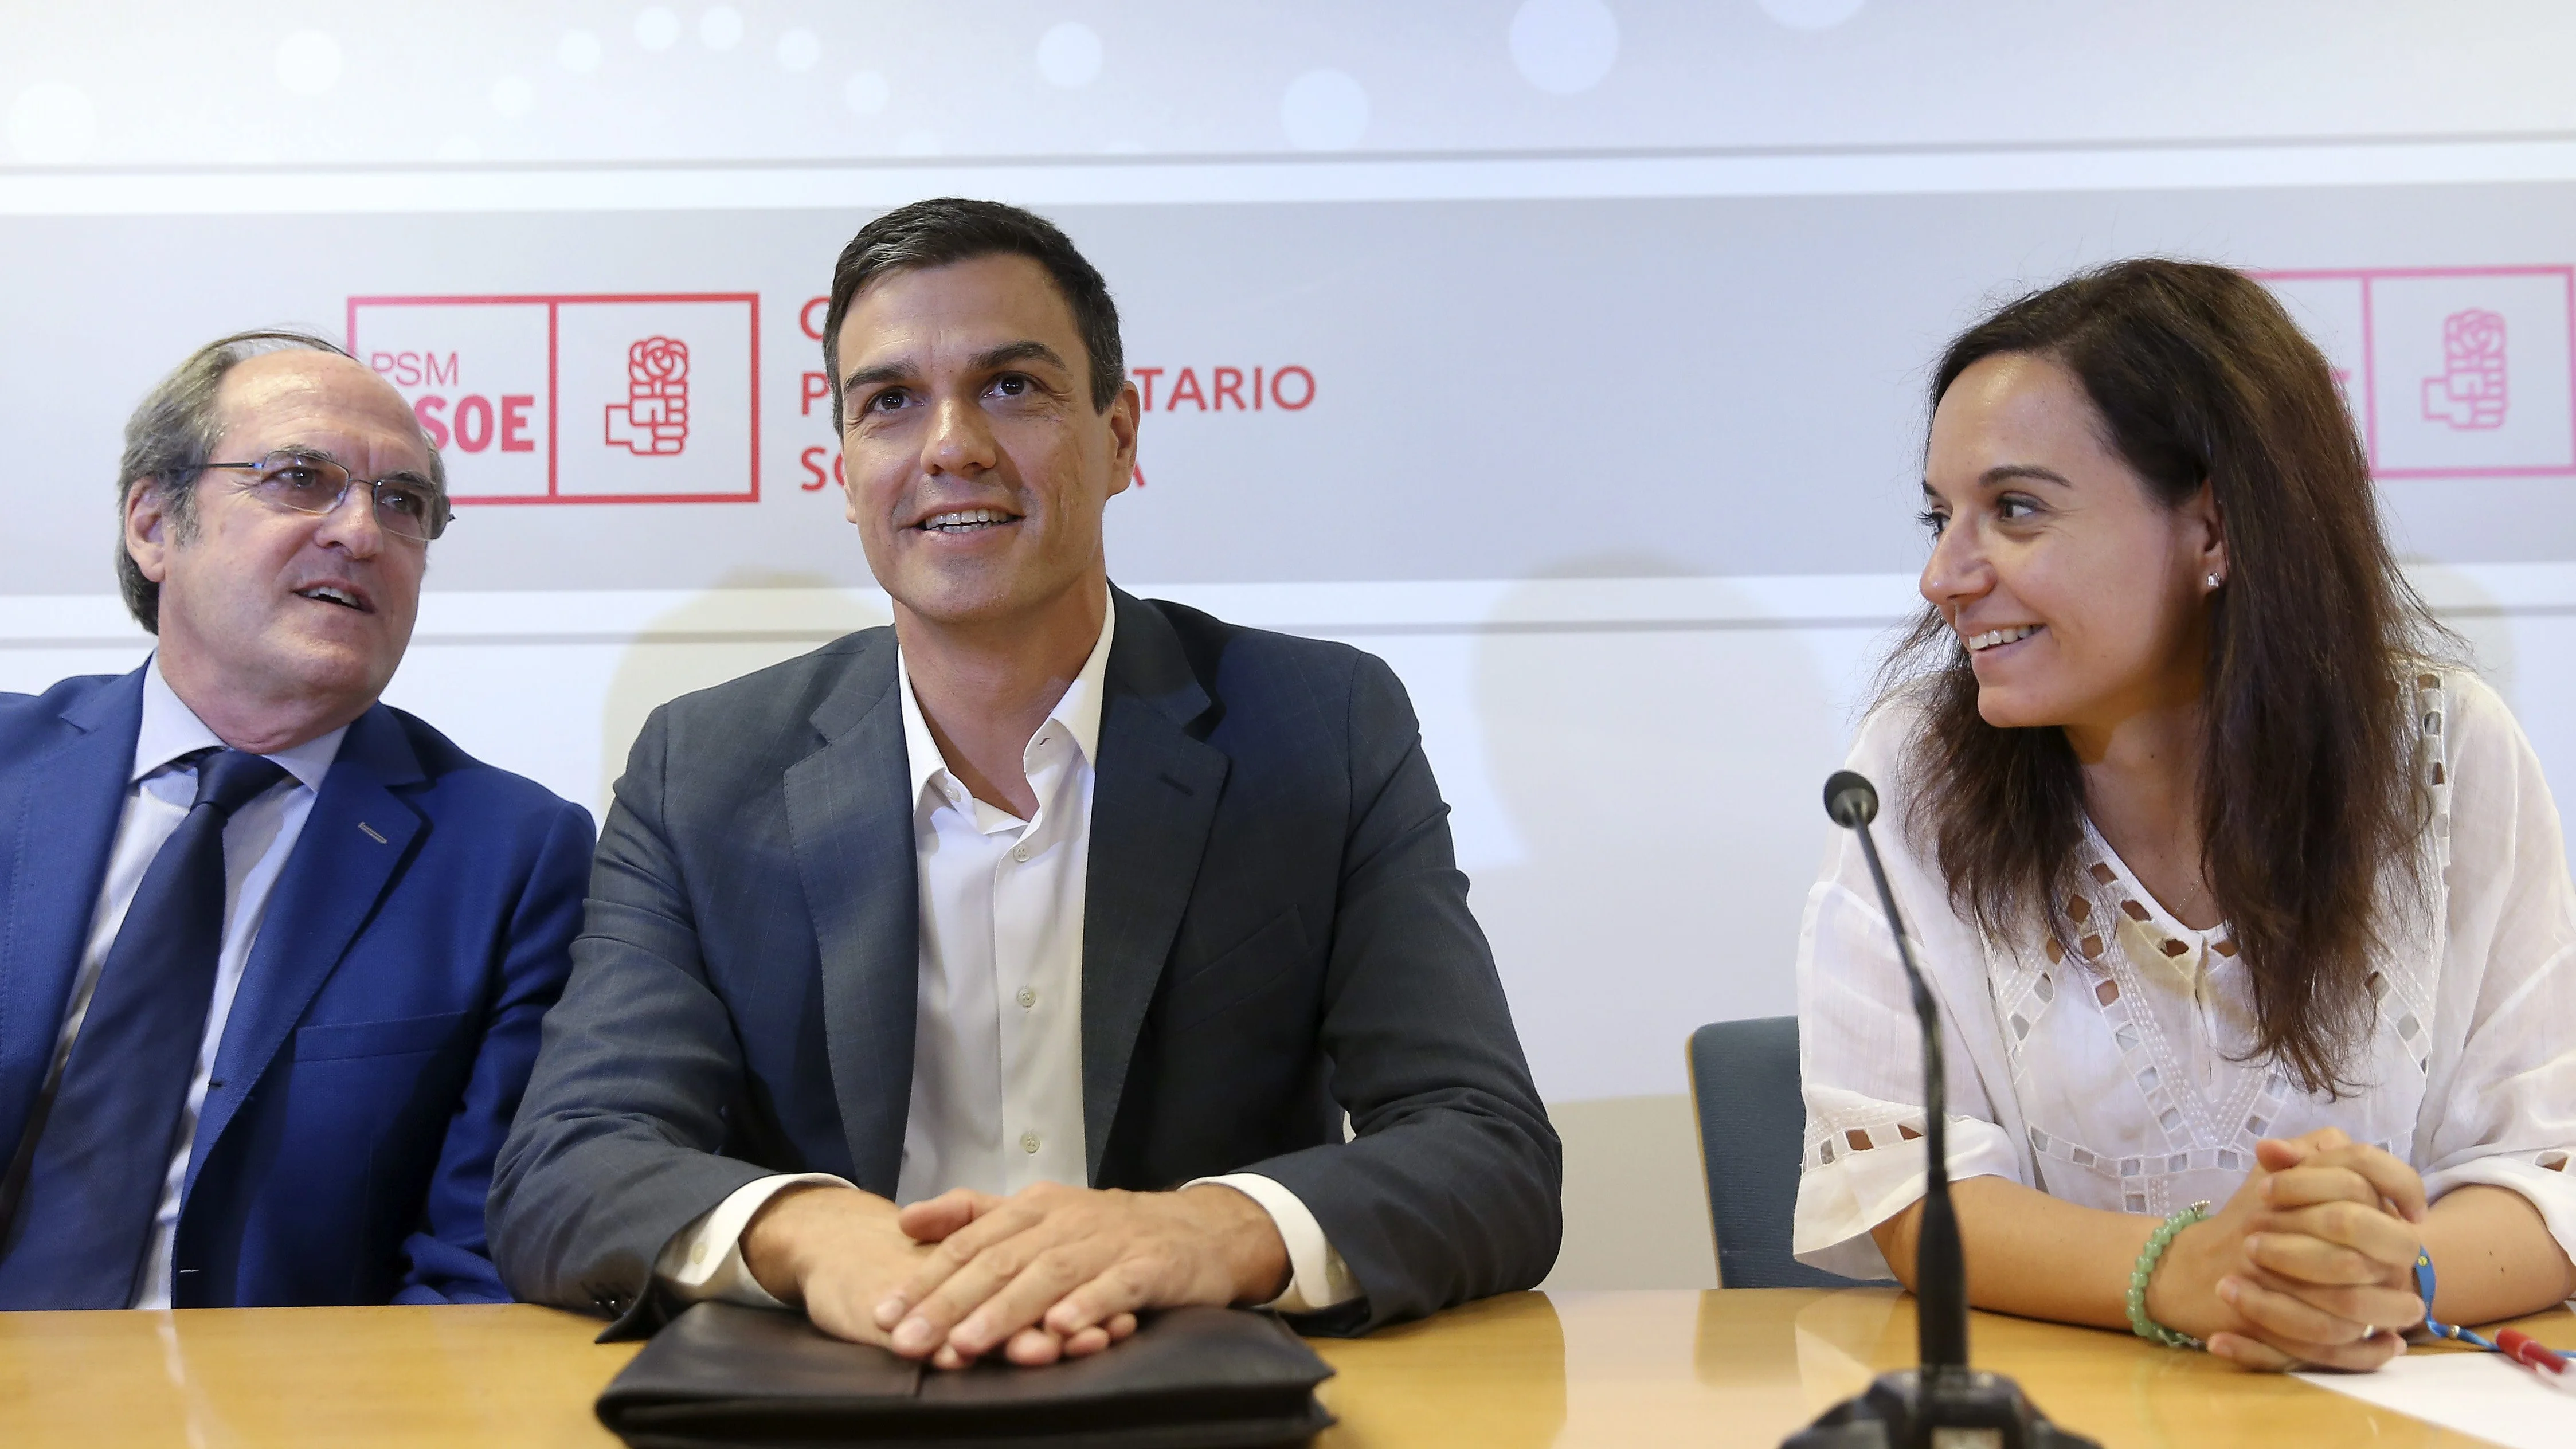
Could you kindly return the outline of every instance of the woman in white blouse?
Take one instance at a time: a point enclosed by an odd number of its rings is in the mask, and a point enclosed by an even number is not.
[[[2248,1367],[2378,1367],[2425,1316],[2414,1270],[2419,1246],[2439,1270],[2433,1318],[2471,1324],[2536,1311],[2576,1292],[2576,911],[2557,814],[2530,747],[2496,694],[2464,669],[2397,569],[2380,532],[2367,466],[2329,365],[2264,289],[2224,268],[2145,259],[2114,265],[2013,303],[1954,342],[1936,372],[1924,491],[1933,549],[1919,586],[1931,606],[1899,654],[1850,759],[1886,798],[1881,847],[1948,1033],[1951,1172],[1974,1302],[1993,1309],[2195,1343]],[[1850,1276],[1911,1278],[1923,1180],[1919,1038],[1893,942],[1855,842],[1843,837],[1808,898],[1798,967],[1807,1135],[1794,1241],[1801,1260]]]

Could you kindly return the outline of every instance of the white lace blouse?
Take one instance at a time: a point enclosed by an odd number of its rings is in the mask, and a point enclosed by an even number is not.
[[[2255,1142],[2334,1125],[2413,1164],[2433,1197],[2470,1182],[2506,1186],[2532,1200],[2563,1249],[2576,1245],[2576,907],[2556,809],[2531,748],[2499,697],[2472,674],[2424,671],[2409,682],[2435,811],[2422,845],[2429,867],[2420,905],[2387,904],[2388,943],[2368,980],[2378,1017],[2357,1062],[2361,1091],[2335,1102],[2301,1092],[2267,1062],[2245,1060],[2255,1029],[2247,976],[2224,929],[2186,929],[2150,896],[2087,823],[2082,892],[2064,904],[2080,935],[2070,953],[2034,926],[2031,940],[1990,940],[1953,910],[1938,872],[1903,827],[1909,800],[1901,761],[1921,716],[1904,703],[1881,708],[1864,724],[1849,761],[1882,792],[1876,837],[1945,1026],[1952,1178],[1997,1174],[2086,1207],[2162,1216],[2197,1199],[2226,1200],[2252,1165]],[[1891,1276],[1869,1230],[1922,1195],[1922,1051],[1901,966],[1856,840],[1839,829],[1805,910],[1798,965],[1802,1078],[1808,1115],[1793,1244],[1802,1262],[1859,1279]]]

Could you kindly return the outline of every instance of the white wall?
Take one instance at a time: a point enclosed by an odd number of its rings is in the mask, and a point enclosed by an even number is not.
[[[348,12],[311,5],[21,7],[1,55],[0,420],[16,451],[0,545],[0,690],[132,666],[144,647],[110,595],[108,485],[121,417],[158,372],[216,331],[285,319],[343,328],[357,296],[691,292],[758,299],[759,501],[472,507],[438,549],[418,639],[390,695],[483,755],[597,807],[646,710],[885,616],[830,494],[798,486],[829,430],[800,395],[811,342],[797,325],[840,240],[876,209],[927,194],[991,194],[1058,214],[1110,274],[1137,366],[1306,365],[1318,383],[1311,409],[1148,415],[1144,487],[1113,506],[1111,552],[1122,583],[1251,623],[1349,640],[1389,658],[1412,690],[1535,1070],[1569,1140],[1567,1287],[1713,1282],[1680,1053],[1700,1021],[1786,1012],[1800,898],[1825,838],[1816,785],[1836,763],[1885,631],[1912,608],[1910,492],[1923,366],[1947,334],[1997,294],[2102,258],[2161,248],[2272,270],[2445,269],[2436,305],[2510,308],[2517,421],[2489,438],[2433,430],[2386,489],[2392,526],[2562,779],[2576,767],[2576,454],[2567,326],[2541,306],[2576,278],[2576,21],[2556,6],[1869,4],[1860,0],[1300,6],[643,6],[564,0]],[[2334,280],[2297,294],[2399,438],[2424,371],[2420,337],[2355,333]],[[685,488],[742,489],[700,451]]]

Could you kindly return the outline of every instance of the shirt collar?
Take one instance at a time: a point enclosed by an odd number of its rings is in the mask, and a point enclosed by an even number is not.
[[[171,690],[160,669],[156,650],[145,675],[141,721],[129,785],[164,770],[185,756],[209,748],[224,748],[224,742]],[[317,791],[337,754],[348,727],[344,725],[310,741],[266,756],[307,788]]]
[[[1081,669],[1049,713],[1048,719],[1061,725],[1087,760],[1096,762],[1099,725],[1102,710],[1107,660],[1111,652],[1115,621],[1114,595],[1106,608],[1099,637]],[[948,766],[915,697],[906,661],[897,643],[898,686],[911,784],[910,799],[916,807],[936,776]]]

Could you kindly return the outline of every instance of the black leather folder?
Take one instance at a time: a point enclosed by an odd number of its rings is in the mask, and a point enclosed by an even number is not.
[[[878,1348],[830,1338],[796,1314],[709,1302],[691,1306],[661,1330],[604,1391],[596,1406],[601,1421],[635,1449],[713,1449],[717,1446],[974,1446],[978,1449],[1227,1449],[1300,1443],[1334,1422],[1315,1399],[1314,1388],[1334,1372],[1274,1317],[1226,1308],[1183,1308],[1150,1315],[1132,1338],[1100,1354],[1036,1369],[986,1362],[957,1372],[926,1368]]]

